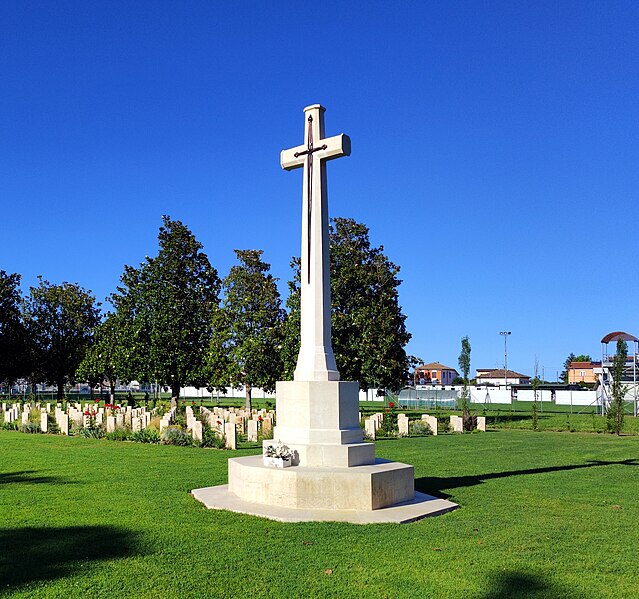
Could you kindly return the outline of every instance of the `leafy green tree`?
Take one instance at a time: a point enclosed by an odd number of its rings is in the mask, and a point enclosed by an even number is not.
[[[5,381],[9,386],[19,378],[25,376],[29,373],[27,338],[21,314],[22,297],[19,288],[21,278],[19,274],[9,274],[0,269],[0,381]]]
[[[224,295],[222,310],[217,314],[215,331],[211,345],[212,366],[224,364],[223,378],[233,386],[244,385],[246,392],[246,409],[251,410],[252,387],[260,387],[267,391],[274,390],[276,381],[282,376],[283,370],[282,352],[284,312],[275,278],[269,273],[270,265],[262,261],[262,250],[234,250],[240,264],[233,266],[222,284]]]
[[[93,389],[97,384],[101,384],[105,381],[109,384],[111,401],[115,400],[115,387],[118,378],[126,378],[119,375],[118,351],[121,346],[118,336],[121,331],[117,321],[119,316],[115,313],[109,313],[103,322],[98,325],[94,332],[94,342],[87,350],[83,359],[76,372],[76,379],[89,382],[91,392],[91,396],[93,400]]]
[[[614,434],[620,435],[623,428],[624,416],[624,400],[627,388],[623,383],[623,377],[627,356],[628,355],[626,342],[618,338],[616,346],[616,354],[613,359],[611,372],[612,378],[612,399],[607,414],[607,429]]]
[[[212,267],[200,243],[186,226],[163,215],[163,224],[158,231],[159,251],[156,257],[147,259],[137,268],[126,266],[117,290],[111,297],[117,316],[118,341],[114,359],[116,369],[126,380],[156,381],[171,388],[172,400],[176,404],[181,386],[190,385],[200,386],[206,383],[207,354],[213,330],[213,317],[219,306],[220,281],[216,269]]]
[[[385,255],[383,246],[371,247],[368,227],[351,219],[333,218],[329,230],[332,310],[332,345],[336,361],[342,380],[358,381],[362,389],[378,386],[396,390],[402,387],[407,375],[409,362],[404,348],[411,337],[405,326],[405,317],[399,305],[398,288],[401,282],[397,277],[400,269]],[[294,276],[289,285],[291,294],[287,302],[289,313],[286,330],[285,357],[287,376],[292,377],[299,348],[299,260],[293,260]]]
[[[64,385],[69,382],[73,382],[76,371],[93,339],[93,332],[100,319],[99,306],[90,292],[75,284],[65,282],[60,285],[54,285],[39,277],[39,286],[30,288],[30,295],[25,304],[25,322],[41,377],[48,383],[56,385],[58,390],[58,401],[64,398]]]

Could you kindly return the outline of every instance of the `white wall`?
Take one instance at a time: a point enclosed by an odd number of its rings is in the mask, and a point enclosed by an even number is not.
[[[596,395],[596,391],[585,390],[581,391],[559,390],[555,392],[555,404],[560,405],[579,405],[583,406],[592,405],[596,405],[597,401]]]
[[[487,387],[469,387],[471,395],[471,403],[492,404],[512,404],[511,395],[511,390],[502,389]]]
[[[531,389],[519,389],[517,392],[517,400],[521,401],[534,402],[534,391]],[[548,402],[552,401],[552,390],[537,390],[537,397],[538,401]]]

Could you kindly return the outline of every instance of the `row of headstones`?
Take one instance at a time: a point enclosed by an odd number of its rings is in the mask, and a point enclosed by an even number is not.
[[[384,418],[384,413],[377,413],[364,420],[364,429],[367,436],[374,440]],[[408,436],[410,428],[410,420],[406,414],[401,413],[397,415],[398,432],[399,436]],[[424,424],[428,425],[433,435],[438,435],[437,417],[425,414],[421,416],[421,420]],[[454,432],[463,432],[463,418],[455,415],[450,415],[450,426]],[[486,417],[477,417],[477,430],[486,431]]]
[[[249,441],[257,441],[260,424],[263,431],[272,430],[274,417],[274,412],[266,410],[252,410],[250,414],[243,409],[214,407],[212,411],[200,405],[200,412],[208,422],[212,429],[224,438],[226,447],[230,449],[237,449],[237,435],[246,433]],[[202,422],[196,417],[192,407],[187,405],[185,412],[187,429],[195,441],[203,441],[203,429]],[[160,433],[170,426],[175,418],[175,408],[173,408],[160,419]]]
[[[56,404],[54,411],[54,415],[60,434],[69,435],[69,427],[71,422],[75,423],[77,427],[87,428],[94,418],[95,424],[100,425],[106,422],[107,433],[114,431],[118,427],[128,426],[134,431],[142,430],[148,426],[152,415],[143,408],[134,408],[127,406],[122,413],[110,409],[100,408],[96,410],[93,404],[87,404],[83,407],[80,403],[68,406],[66,413],[62,408],[62,404]],[[13,422],[19,419],[23,425],[29,423],[32,406],[27,403],[23,405],[17,404],[7,408],[6,404],[2,404],[3,422]],[[41,407],[40,426],[42,432],[48,432],[48,419],[52,406],[48,402],[45,407]]]
[[[225,438],[225,446],[229,449],[237,449],[237,434],[247,435],[248,442],[257,442],[260,429],[265,433],[269,432],[273,429],[274,412],[265,409],[248,411],[241,409],[215,407],[211,410],[201,405],[200,412],[208,422],[212,429]],[[197,439],[196,434],[201,435],[201,424],[193,415],[191,420],[194,424],[193,437]],[[187,427],[191,428],[189,424],[189,407],[187,407]]]
[[[384,417],[384,413],[376,413],[364,420],[364,429],[367,436],[374,440],[376,437],[377,430],[381,427]],[[409,436],[410,422],[408,415],[401,413],[397,415],[398,433],[401,436]],[[424,424],[428,425],[434,435],[437,435],[437,421],[436,417],[425,414],[421,416],[421,420]]]
[[[464,432],[463,423],[463,418],[455,415],[450,415],[450,425],[454,433],[455,432]],[[486,430],[486,417],[480,417],[476,417],[477,422],[476,427],[477,430],[485,432]]]

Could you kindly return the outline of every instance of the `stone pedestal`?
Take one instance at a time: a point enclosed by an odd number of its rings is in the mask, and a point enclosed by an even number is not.
[[[373,444],[362,442],[362,434],[358,418],[358,384],[353,382],[333,381],[289,381],[276,384],[277,410],[277,424],[274,429],[273,438],[277,441],[281,441],[294,451],[293,465],[311,467],[349,467],[373,464],[375,460],[375,449]],[[266,441],[267,445],[273,441]]]

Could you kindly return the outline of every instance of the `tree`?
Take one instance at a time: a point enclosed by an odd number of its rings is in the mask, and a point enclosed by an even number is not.
[[[9,386],[19,378],[28,374],[29,369],[28,362],[27,339],[20,308],[22,303],[22,299],[19,288],[21,278],[19,274],[9,274],[0,269],[0,381],[5,381]]]
[[[408,358],[404,349],[410,338],[405,326],[405,317],[399,305],[398,288],[401,282],[397,277],[400,269],[385,255],[383,246],[371,247],[368,227],[351,219],[333,218],[329,229],[332,308],[332,345],[336,361],[342,380],[358,381],[362,389],[378,386],[397,390],[404,384],[408,370]],[[293,259],[294,278],[288,285],[291,292],[287,304],[289,311],[286,329],[285,353],[286,369],[289,378],[294,370],[299,348],[299,280],[300,274],[299,259]]]
[[[571,352],[564,362],[564,369],[560,375],[560,381],[565,384],[569,384],[569,377],[568,373],[571,362],[590,362],[592,359],[590,355],[585,354],[581,354],[577,356]]]
[[[624,415],[624,400],[627,389],[623,382],[623,377],[627,356],[627,347],[626,342],[622,339],[618,339],[616,346],[616,354],[613,359],[611,372],[612,378],[612,399],[607,414],[607,429],[611,432],[620,435],[623,427]]]
[[[91,399],[93,399],[93,388],[98,384],[102,384],[104,380],[109,384],[111,402],[115,400],[115,388],[116,382],[119,377],[118,350],[122,345],[117,338],[121,331],[117,321],[119,315],[115,313],[108,313],[104,321],[96,327],[94,334],[94,342],[87,350],[83,359],[76,372],[76,380],[88,381],[91,392]]]
[[[39,286],[30,288],[30,295],[25,304],[25,322],[38,366],[39,373],[47,383],[56,385],[58,390],[57,395],[59,402],[64,396],[64,385],[69,382],[73,382],[76,371],[93,339],[93,332],[100,319],[99,307],[90,291],[86,291],[78,285],[65,282],[60,285],[54,285],[39,277]]]
[[[532,424],[533,430],[538,431],[539,429],[539,417],[538,410],[539,406],[538,401],[538,390],[541,383],[538,375],[539,369],[539,365],[537,357],[535,357],[534,368],[534,376],[531,382],[533,393],[532,416]]]
[[[463,386],[461,398],[462,417],[465,422],[470,416],[470,404],[469,389],[468,389],[471,360],[471,347],[468,336],[466,336],[461,339],[461,351],[457,361],[463,376]]]
[[[159,250],[155,258],[148,258],[137,268],[126,266],[117,290],[111,297],[117,316],[118,341],[115,356],[116,369],[127,380],[156,381],[171,388],[172,400],[176,404],[181,386],[206,384],[207,353],[212,335],[214,315],[219,306],[220,279],[202,250],[202,246],[188,228],[179,221],[163,216],[158,236]]]
[[[213,365],[223,363],[225,367],[224,377],[231,385],[244,385],[246,392],[246,410],[251,410],[252,387],[260,387],[267,391],[274,390],[276,381],[282,376],[283,370],[282,350],[284,313],[275,279],[269,272],[271,266],[261,260],[262,250],[234,250],[240,264],[233,266],[222,284],[224,299],[212,343]]]

